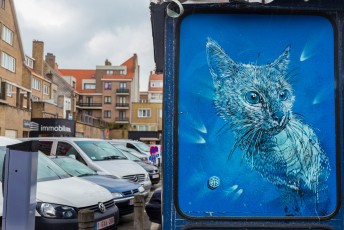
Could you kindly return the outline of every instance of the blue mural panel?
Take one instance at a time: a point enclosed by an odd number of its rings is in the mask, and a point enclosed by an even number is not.
[[[316,218],[330,216],[335,210],[337,202],[336,165],[335,86],[335,60],[334,47],[335,35],[333,26],[327,18],[313,15],[295,15],[217,14],[192,14],[183,18],[180,25],[178,75],[178,144],[177,153],[178,157],[177,202],[178,209],[185,215],[191,217],[281,217],[294,216]]]

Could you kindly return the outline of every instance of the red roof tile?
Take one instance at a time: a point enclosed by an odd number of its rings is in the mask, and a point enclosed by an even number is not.
[[[162,92],[163,90],[163,88],[161,87],[149,87],[148,91]]]
[[[76,90],[81,93],[93,93],[96,91],[94,90],[83,90],[82,87],[82,80],[85,79],[94,79],[95,73],[97,71],[93,70],[89,70],[71,69],[59,69],[59,70],[62,75],[60,76],[72,76],[76,78]]]
[[[82,90],[82,80],[85,79],[95,79],[94,77],[96,73],[96,70],[92,70],[72,69],[56,69],[57,73],[61,73],[61,76],[72,76],[76,78],[76,90],[81,93],[91,93],[96,91],[94,90]],[[135,54],[127,60],[123,63],[122,62],[121,66],[127,66],[127,74],[125,75],[106,75],[102,76],[102,79],[133,79],[135,75],[135,68],[137,61],[137,55]]]
[[[163,80],[163,74],[151,74],[149,78],[149,81],[154,80]]]

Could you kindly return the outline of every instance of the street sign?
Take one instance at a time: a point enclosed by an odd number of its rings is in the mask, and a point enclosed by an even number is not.
[[[343,3],[338,1],[284,1],[269,1],[270,4],[241,2],[198,4],[166,4],[167,15],[165,22],[164,139],[163,229],[266,229],[286,229],[292,226],[301,229],[342,229],[344,212],[342,207],[343,185],[343,151],[342,72]]]

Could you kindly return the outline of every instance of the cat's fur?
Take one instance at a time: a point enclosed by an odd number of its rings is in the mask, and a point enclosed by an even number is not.
[[[264,65],[244,64],[233,61],[217,43],[209,38],[206,44],[207,59],[215,90],[214,103],[219,116],[226,121],[235,137],[235,144],[229,152],[229,159],[238,146],[243,152],[243,157],[250,167],[254,169],[264,178],[278,187],[285,198],[285,210],[287,215],[301,215],[302,204],[308,205],[306,200],[312,200],[316,212],[326,213],[326,207],[319,207],[320,202],[326,206],[327,200],[327,187],[326,183],[330,170],[328,158],[321,147],[318,139],[311,127],[304,123],[293,113],[292,109],[295,98],[291,85],[288,81],[288,68],[290,52],[289,46],[272,62]]]

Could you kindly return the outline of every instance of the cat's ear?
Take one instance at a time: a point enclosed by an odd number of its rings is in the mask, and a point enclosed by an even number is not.
[[[290,61],[289,59],[290,55],[290,46],[287,46],[285,50],[280,54],[278,58],[273,61],[270,65],[272,67],[279,71],[280,73],[285,74],[287,73],[288,65]]]
[[[214,79],[219,80],[223,80],[231,76],[235,67],[235,63],[225,52],[220,46],[219,44],[210,38],[209,37],[206,43],[206,49],[208,64],[211,73]]]

